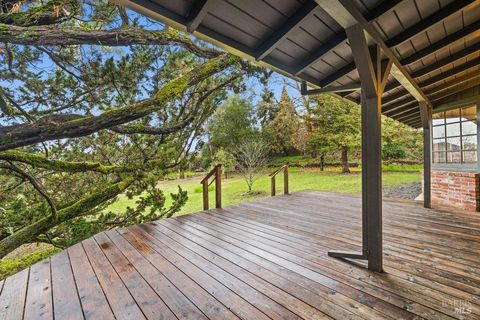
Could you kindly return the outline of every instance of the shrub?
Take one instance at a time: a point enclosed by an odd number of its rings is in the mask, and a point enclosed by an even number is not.
[[[19,258],[5,258],[0,261],[0,280],[2,280],[9,276],[14,274],[34,264],[39,261],[51,256],[56,253],[60,251],[60,249],[52,247],[52,248],[45,249],[24,255]]]

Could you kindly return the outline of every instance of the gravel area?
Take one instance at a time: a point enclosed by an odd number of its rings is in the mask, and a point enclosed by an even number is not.
[[[419,195],[422,193],[422,189],[421,182],[417,182],[413,183],[405,184],[394,186],[388,187],[384,187],[383,190],[383,196],[386,197],[406,199],[414,199]]]

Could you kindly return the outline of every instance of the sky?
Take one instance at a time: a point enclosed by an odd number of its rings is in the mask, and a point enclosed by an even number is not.
[[[299,100],[300,94],[296,88],[294,81],[277,73],[273,73],[268,82],[268,87],[274,94],[275,99],[278,101],[284,86],[287,90],[287,91],[294,101]],[[246,98],[250,98],[255,106],[261,98],[261,94],[264,86],[254,77],[246,79],[247,91],[240,94]],[[56,68],[55,64],[44,54],[44,59],[39,62],[28,67],[28,69],[38,73],[38,76],[41,80],[47,78]],[[136,19],[139,25],[147,29],[153,29],[160,30],[164,28],[163,24],[145,17],[133,11],[126,9],[131,20]],[[119,48],[105,48],[105,58],[114,57],[114,59],[119,58],[122,54],[126,54],[130,51],[128,47],[123,47]],[[0,87],[7,88],[13,91],[18,90],[21,83],[13,81],[5,81],[4,79],[0,79]],[[92,13],[89,7],[85,5],[85,17]],[[0,125],[5,125],[5,118],[0,116]],[[89,46],[83,46],[84,50],[88,51]]]

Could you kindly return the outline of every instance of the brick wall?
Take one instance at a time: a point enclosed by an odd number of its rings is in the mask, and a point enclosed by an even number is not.
[[[480,173],[460,172],[438,171],[432,170],[431,174],[432,196],[432,203],[441,205],[457,207],[469,211],[480,211]]]

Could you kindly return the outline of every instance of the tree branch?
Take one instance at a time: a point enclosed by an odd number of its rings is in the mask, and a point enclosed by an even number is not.
[[[15,172],[23,178],[29,181],[30,183],[37,191],[47,202],[51,209],[51,212],[52,216],[56,217],[56,207],[52,200],[47,193],[45,189],[33,176],[19,168],[19,167],[15,165],[10,163],[11,164],[5,165],[0,164],[0,168],[1,168]]]
[[[93,193],[64,208],[57,211],[57,216],[49,215],[41,219],[40,219],[8,236],[0,241],[0,259],[14,249],[23,244],[34,241],[39,235],[44,234],[52,227],[76,217],[84,212],[88,211],[124,192],[138,177],[130,176],[121,181],[101,190],[97,190]]]
[[[2,151],[55,139],[83,137],[103,129],[106,129],[139,119],[164,108],[170,103],[178,99],[182,98],[187,89],[197,84],[211,76],[235,64],[240,64],[240,59],[232,55],[227,54],[223,54],[217,58],[208,61],[191,71],[182,75],[168,83],[157,92],[154,97],[136,103],[132,105],[123,107],[105,112],[98,116],[88,116],[59,123],[38,123],[0,128],[0,151]]]
[[[49,25],[56,24],[74,16],[79,6],[78,2],[75,0],[50,0],[44,4],[37,6],[33,6],[22,12],[13,12],[11,11],[0,13],[0,24],[19,26],[24,27]]]
[[[219,56],[222,52],[209,48],[203,48],[197,45],[186,36],[170,28],[165,31],[147,30],[135,28],[112,30],[85,30],[80,28],[68,27],[52,27],[44,26],[22,27],[0,24],[0,42],[25,45],[46,46],[73,45],[91,45],[114,46],[143,45],[174,45],[179,46],[198,56],[211,59]]]
[[[48,170],[66,172],[70,172],[70,173],[91,171],[105,174],[114,173],[130,172],[133,171],[131,167],[111,166],[102,165],[101,163],[93,162],[78,162],[64,161],[52,159],[49,159],[42,155],[15,151],[0,152],[0,160],[19,162],[30,165],[36,168],[40,168]]]

